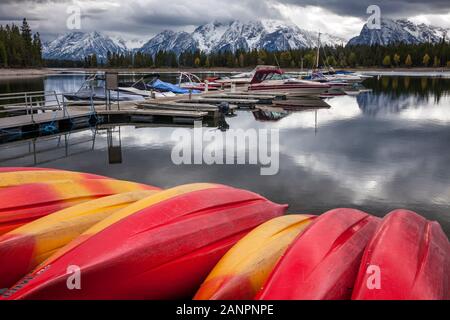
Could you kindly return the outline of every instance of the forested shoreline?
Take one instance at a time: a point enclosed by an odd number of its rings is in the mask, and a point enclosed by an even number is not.
[[[14,24],[4,26],[0,24],[0,67],[39,67],[43,66],[42,51],[42,45],[39,33],[33,33],[26,19],[23,19],[22,25],[20,27]]]
[[[82,61],[47,61],[47,66],[96,68],[97,67],[124,68],[143,68],[147,67],[162,68],[245,68],[263,64],[272,65],[279,65],[284,68],[303,68],[307,69],[315,67],[317,50],[313,48],[278,52],[270,52],[261,50],[212,53],[208,55],[201,51],[185,52],[178,56],[173,52],[160,51],[154,57],[140,52],[117,55],[109,52],[107,61],[101,61],[94,55],[87,57]],[[327,67],[353,68],[364,67],[374,68],[381,67],[385,68],[440,67],[450,67],[450,44],[443,39],[440,43],[436,44],[429,43],[416,45],[396,44],[385,46],[351,46],[325,47],[321,48],[319,65]]]

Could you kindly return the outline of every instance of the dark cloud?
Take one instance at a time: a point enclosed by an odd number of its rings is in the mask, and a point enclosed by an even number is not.
[[[366,10],[371,5],[377,5],[380,7],[382,15],[397,17],[406,17],[410,15],[416,15],[426,13],[441,13],[450,11],[450,0],[431,0],[427,1],[419,0],[361,0],[353,1],[331,0],[278,0],[278,2],[301,6],[309,5],[322,7],[338,14],[351,16],[362,17],[367,16]]]
[[[68,0],[2,0],[0,4],[0,23],[4,24],[12,22],[18,23],[25,17],[30,21],[33,29],[39,31],[47,40],[67,31],[66,26],[67,6],[79,3],[82,9],[82,31],[98,31],[123,35],[126,38],[144,37],[148,38],[166,29],[190,31],[196,26],[216,20],[220,21],[241,20],[253,20],[269,18],[276,19],[282,19],[288,17],[287,10],[308,6],[317,6],[342,16],[349,16],[362,18],[366,17],[366,10],[369,5],[376,4],[380,6],[383,16],[396,17],[408,17],[426,13],[450,13],[450,0],[433,0],[426,2],[415,0],[374,1],[370,0],[353,1],[323,0],[208,0],[172,0],[163,2],[159,0],[103,0],[99,1],[89,0],[80,0],[76,1]],[[359,25],[353,29],[341,27],[341,36],[350,37],[359,31]],[[330,22],[321,25],[325,32],[333,32],[334,25]],[[290,5],[282,12],[278,10],[277,4]],[[301,17],[294,18],[299,25],[303,27]],[[440,20],[436,23],[447,24]]]

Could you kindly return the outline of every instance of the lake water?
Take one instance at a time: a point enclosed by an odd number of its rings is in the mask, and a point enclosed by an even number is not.
[[[171,137],[174,128],[129,125],[95,128],[48,137],[0,145],[0,166],[40,166],[88,172],[155,185],[166,188],[191,182],[214,182],[252,190],[276,202],[290,204],[289,212],[319,214],[333,208],[342,207],[357,208],[382,217],[395,208],[406,208],[417,212],[430,219],[439,221],[448,235],[450,235],[450,79],[419,77],[396,77],[385,76],[366,81],[364,85],[374,91],[355,96],[344,96],[327,99],[332,108],[313,111],[291,112],[276,121],[263,121],[250,111],[238,111],[236,117],[225,119],[231,129],[275,128],[280,130],[280,172],[274,176],[261,176],[259,165],[174,165],[171,160],[172,149],[175,144]],[[0,92],[14,92],[30,90],[55,90],[59,92],[76,91],[84,77],[62,75],[43,78],[0,80]]]

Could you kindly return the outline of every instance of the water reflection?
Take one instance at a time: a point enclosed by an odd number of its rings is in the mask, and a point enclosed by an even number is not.
[[[320,213],[335,207],[354,207],[379,215],[401,207],[417,211],[431,219],[439,221],[450,236],[450,147],[449,79],[398,78],[385,80],[384,76],[378,82],[375,78],[364,85],[374,91],[356,97],[344,96],[325,100],[332,108],[297,112],[288,112],[281,109],[272,114],[263,115],[247,111],[238,111],[236,117],[226,119],[226,123],[219,124],[220,129],[280,128],[280,173],[275,176],[260,176],[260,166],[254,165],[233,166],[207,165],[176,166],[171,161],[171,152],[175,142],[170,139],[174,128],[154,125],[138,126],[110,126],[10,144],[0,145],[0,166],[35,165],[90,172],[130,180],[153,184],[165,188],[185,183],[198,182],[212,182],[228,184],[258,192],[279,203],[289,203],[291,213]],[[256,146],[240,146],[254,151]],[[213,127],[204,130],[218,130]]]

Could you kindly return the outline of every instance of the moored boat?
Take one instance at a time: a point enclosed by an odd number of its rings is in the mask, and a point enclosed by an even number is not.
[[[247,91],[251,92],[266,93],[280,93],[292,96],[319,95],[325,92],[331,88],[329,84],[324,84],[312,81],[297,79],[284,76],[284,72],[280,69],[275,67],[268,67],[268,68],[257,70]]]

